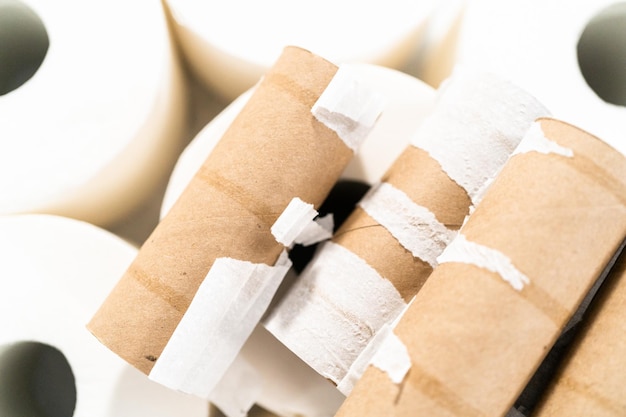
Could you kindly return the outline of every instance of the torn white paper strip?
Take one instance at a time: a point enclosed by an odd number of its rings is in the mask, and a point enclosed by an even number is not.
[[[210,395],[209,400],[227,417],[245,417],[249,411],[261,396],[263,384],[262,378],[253,366],[249,363],[239,354],[235,359]]]
[[[265,312],[280,283],[291,265],[287,252],[283,251],[274,266],[259,264],[228,258],[217,258],[214,263],[150,373],[149,378],[170,388],[209,399],[212,392]]]
[[[510,157],[531,152],[537,152],[545,154],[554,154],[566,157],[573,157],[575,153],[570,149],[562,146],[546,137],[539,122],[533,122],[523,138]],[[503,166],[501,166],[498,172],[491,178],[485,182],[475,194],[472,201],[474,206],[478,205],[483,198],[488,189],[495,179]],[[472,206],[470,213],[475,209]]]
[[[312,245],[331,238],[333,233],[334,225],[334,219],[332,213],[330,213],[322,217],[315,219],[307,224],[300,234],[295,238],[295,243],[305,246]]]
[[[340,66],[336,73],[324,91],[313,106],[311,110],[315,118],[337,133],[341,140],[355,153],[362,142],[372,129],[381,113],[385,104],[382,97],[357,81],[354,71],[350,66]]]
[[[402,191],[390,184],[383,182],[371,188],[358,204],[366,213],[391,233],[394,238],[406,249],[416,257],[426,262],[434,269],[437,264],[436,259],[457,233],[450,230],[436,219],[435,215],[426,208],[415,203]]]
[[[460,233],[456,237],[438,258],[438,263],[454,262],[470,264],[483,268],[495,273],[499,274],[502,279],[507,282],[516,290],[521,291],[525,285],[530,284],[530,279],[515,267],[512,262],[506,255],[499,251],[474,242],[468,241],[464,235]]]
[[[342,380],[337,384],[337,388],[343,395],[348,396],[369,365],[372,364],[372,359],[386,339],[388,333],[393,331],[404,314],[408,309],[415,298],[414,296],[411,301],[407,303],[401,313],[390,323],[385,323],[353,362],[350,368]],[[400,357],[397,359],[405,364],[400,368],[407,368],[407,373],[410,366],[410,357],[408,363],[408,369],[406,366],[407,361]]]
[[[403,310],[406,304],[392,283],[381,276],[361,258],[342,246],[329,241],[324,243],[293,286],[263,322],[266,328],[286,346],[319,373],[337,384],[343,379],[354,361],[376,333],[384,324],[393,321]]]
[[[369,342],[359,355],[353,362],[348,371],[343,378],[337,385],[337,389],[346,396],[350,394],[356,383],[361,377],[371,363],[372,359],[383,343],[390,328],[389,324],[385,324],[381,328]]]
[[[318,213],[314,208],[313,204],[305,202],[298,197],[294,197],[280,215],[271,227],[271,232],[277,241],[287,247],[291,247],[296,240],[311,223]]]
[[[549,115],[548,111],[533,97],[515,86],[488,74],[461,73],[457,72],[440,87],[439,95],[432,114],[421,125],[412,141],[413,145],[424,150],[439,163],[448,176],[466,190],[474,206],[476,193],[482,188],[483,184],[495,175],[517,146],[532,123],[539,117]]]
[[[574,153],[571,149],[564,147],[546,137],[539,122],[534,122],[530,127],[523,139],[513,153],[513,155],[521,154],[531,152],[537,152],[545,154],[555,154],[567,157],[573,157]]]
[[[396,384],[400,384],[411,367],[411,359],[406,347],[393,331],[392,326],[387,326],[382,329],[383,335],[383,340],[381,345],[372,358],[371,364],[386,373],[392,382]]]

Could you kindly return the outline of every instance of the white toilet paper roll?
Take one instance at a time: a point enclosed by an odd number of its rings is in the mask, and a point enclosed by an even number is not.
[[[12,28],[4,25],[0,33],[0,46],[14,52],[10,64],[28,66],[28,59],[18,62],[22,53],[40,46],[36,38],[30,40],[22,33],[44,31],[50,43],[42,63],[30,79],[0,97],[0,214],[43,212],[81,219],[100,225],[108,225],[123,217],[142,202],[167,178],[182,146],[185,133],[185,107],[181,74],[172,46],[162,6],[158,1],[143,0],[130,2],[120,0],[91,2],[75,0],[1,0],[0,11],[6,21],[29,9],[34,18]]]
[[[334,63],[357,62],[369,63],[396,68],[407,66],[418,48],[424,24],[437,2],[430,0],[416,2],[408,0],[389,0],[383,5],[377,2],[337,1],[327,0],[310,3],[296,3],[284,0],[253,2],[242,0],[218,3],[189,0],[167,0],[181,48],[194,73],[213,90],[228,100],[232,100],[254,84],[275,60],[285,45],[297,45],[325,57]]]
[[[386,101],[386,106],[376,125],[345,170],[342,177],[348,179],[360,180],[369,183],[376,182],[409,142],[410,136],[416,129],[433,106],[435,95],[434,89],[423,82],[399,71],[372,64],[347,64],[362,80],[382,95]],[[249,90],[236,99],[208,124],[202,130],[182,152],[170,177],[161,208],[161,218],[167,213],[182,191],[250,97],[253,90]]]
[[[137,250],[109,233],[86,223],[51,215],[15,215],[0,217],[0,342],[0,416],[73,416],[78,417],[163,416],[206,417],[210,410],[205,401],[174,392],[148,380],[145,376],[112,354],[88,332],[84,326],[135,255]]]
[[[385,98],[386,106],[376,125],[344,173],[344,178],[373,182],[377,180],[407,145],[414,132],[433,106],[435,97],[434,90],[421,81],[398,71],[371,64],[346,64],[356,71],[363,82],[369,85]],[[293,417],[297,416],[318,417],[332,415],[344,398],[334,386],[307,365],[261,326],[257,327],[241,351],[241,356],[256,369],[264,383],[257,403],[282,417]],[[203,129],[181,154],[170,180],[163,202],[161,216],[165,215],[182,192],[191,178],[209,154],[251,94],[250,90],[238,98]],[[285,281],[296,279],[291,270]]]
[[[457,54],[457,63],[461,65],[480,67],[504,76],[528,91],[549,108],[556,117],[570,122],[600,137],[622,152],[626,152],[626,143],[623,139],[626,128],[626,73],[624,69],[626,45],[626,7],[617,5],[603,13],[607,7],[621,2],[614,0],[565,0],[510,2],[501,2],[494,0],[472,0],[468,5]],[[606,89],[615,91],[618,97],[602,99],[590,85],[601,83]],[[590,64],[598,64],[595,70],[584,69]],[[621,100],[621,105],[607,103],[607,99],[615,101]]]
[[[241,357],[254,366],[258,374],[263,378],[261,386],[262,390],[257,401],[258,405],[282,417],[322,417],[333,416],[345,398],[335,387],[306,364],[282,344],[260,324],[252,334],[240,352]]]
[[[465,7],[468,0],[440,0],[430,16],[425,28],[424,39],[415,58],[415,63],[410,73],[436,88],[452,73],[455,62],[455,55],[460,29],[462,25]]]

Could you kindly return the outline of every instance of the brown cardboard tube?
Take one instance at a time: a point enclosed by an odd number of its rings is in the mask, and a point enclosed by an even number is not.
[[[248,102],[170,211],[141,248],[136,258],[88,325],[89,330],[106,346],[144,373],[149,373],[165,346],[215,259],[223,257],[273,265],[283,248],[272,236],[269,228],[295,195],[318,208],[349,161],[353,154],[336,133],[314,118],[310,110],[338,69],[335,65],[300,48],[287,47],[272,69],[267,73]]]
[[[495,175],[536,117],[547,114],[547,110],[534,98],[517,87],[489,74],[470,73],[457,75],[441,90],[432,112],[415,133],[412,140],[369,194],[365,196],[329,242],[323,245],[296,282],[277,303],[264,322],[269,331],[320,374],[336,383],[341,392],[348,393],[381,338],[380,330],[394,321],[430,276],[437,257],[464,221],[473,203],[471,192],[482,187],[489,178]],[[486,163],[484,153],[492,157]]]
[[[417,293],[432,271],[432,267],[403,247],[391,233],[368,215],[363,209],[357,208],[342,225],[333,238],[334,242],[343,246],[364,260],[392,283],[407,302]],[[450,229],[457,230],[469,212],[470,200],[465,190],[450,178],[442,169],[438,162],[425,151],[414,146],[409,145],[380,180],[392,185],[403,192],[415,203],[430,210],[440,222]]]
[[[509,160],[461,231],[467,240],[498,251],[508,257],[513,265],[530,280],[519,292],[497,273],[467,262],[447,262],[439,265],[417,295],[394,330],[409,352],[412,366],[401,384],[394,384],[383,370],[370,366],[340,409],[336,416],[503,416],[509,409],[583,298],[623,240],[626,230],[626,159],[600,140],[568,124],[552,119],[540,119],[539,123],[545,137],[573,151],[573,158],[551,153],[529,152],[516,155]]]
[[[532,415],[538,417],[549,417],[581,415],[599,417],[620,417],[626,415],[626,340],[624,336],[626,332],[626,255],[622,254],[597,295],[581,326],[583,327],[573,343],[559,371]]]

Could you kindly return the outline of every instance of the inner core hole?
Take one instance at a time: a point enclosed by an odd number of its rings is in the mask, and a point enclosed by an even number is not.
[[[0,0],[0,97],[18,88],[31,78],[39,68],[45,57],[49,46],[49,39],[45,26],[37,14],[20,0]]]
[[[67,360],[61,351],[49,345],[35,342],[21,342],[0,347],[0,417],[15,417],[19,416],[40,417],[72,417],[76,404],[76,389],[74,376]]]
[[[579,68],[587,83],[596,94],[606,102],[626,107],[626,3],[616,3],[604,9],[589,21],[580,37],[577,48]]]

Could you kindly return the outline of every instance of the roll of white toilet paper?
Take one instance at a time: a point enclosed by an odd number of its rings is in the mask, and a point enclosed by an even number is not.
[[[127,2],[120,0],[93,2],[74,0],[1,0],[0,5],[2,20],[23,23],[1,26],[0,41],[3,52],[12,51],[10,62],[1,61],[3,67],[19,66],[10,72],[0,71],[0,77],[12,77],[26,71],[36,71],[24,84],[9,83],[0,99],[0,214],[34,212],[56,214],[88,221],[100,225],[108,225],[124,217],[166,181],[180,151],[184,147],[185,123],[185,107],[183,81],[170,38],[161,2],[146,0]],[[21,56],[31,50],[40,50],[41,66],[33,68],[32,59]],[[39,33],[41,36],[26,36],[25,33]]]
[[[360,180],[371,183],[377,181],[389,166],[408,144],[414,132],[433,106],[435,98],[435,91],[420,80],[398,71],[371,64],[346,64],[356,71],[361,81],[369,85],[385,98],[386,106],[375,127],[343,174],[344,178]],[[256,369],[262,383],[257,403],[282,417],[306,416],[317,417],[332,415],[340,405],[344,398],[334,386],[307,365],[261,326],[257,327],[241,351],[241,357]],[[204,128],[188,146],[181,155],[170,179],[162,205],[161,217],[165,215],[251,95],[250,90],[238,98]],[[291,270],[286,280],[296,278]]]
[[[335,387],[332,383],[324,378],[306,364],[265,329],[262,325],[258,325],[240,352],[240,357],[252,365],[261,378],[261,388],[257,404],[281,417],[325,417],[334,415],[345,398]]]
[[[218,3],[189,0],[166,0],[181,47],[194,73],[214,91],[230,101],[252,86],[275,60],[285,45],[299,46],[325,57],[334,63],[357,62],[370,63],[398,69],[409,65],[420,43],[424,25],[437,2],[430,0],[416,2],[408,0],[390,0],[383,5],[375,2],[341,1],[324,0],[313,3],[296,3],[284,0],[253,2],[242,0]]]
[[[13,215],[0,217],[0,346],[0,416],[70,416],[79,417],[162,416],[208,417],[209,408],[205,401],[169,390],[153,382],[111,353],[88,332],[85,325],[135,255],[136,249],[109,233],[87,223],[50,215]]]
[[[460,36],[456,61],[460,65],[477,67],[491,71],[509,79],[532,94],[549,108],[556,117],[574,124],[600,137],[622,152],[626,152],[626,142],[623,135],[626,130],[626,53],[626,4],[615,0],[565,0],[510,2],[502,2],[494,0],[476,0],[469,2]]]
[[[344,64],[350,67],[362,82],[369,85],[384,97],[386,106],[376,125],[345,170],[342,177],[371,183],[375,183],[407,145],[413,133],[433,106],[435,98],[434,89],[418,79],[396,70],[372,64]],[[169,180],[161,208],[161,218],[167,213],[185,187],[250,97],[252,90],[248,90],[234,101],[201,130],[181,154]]]

